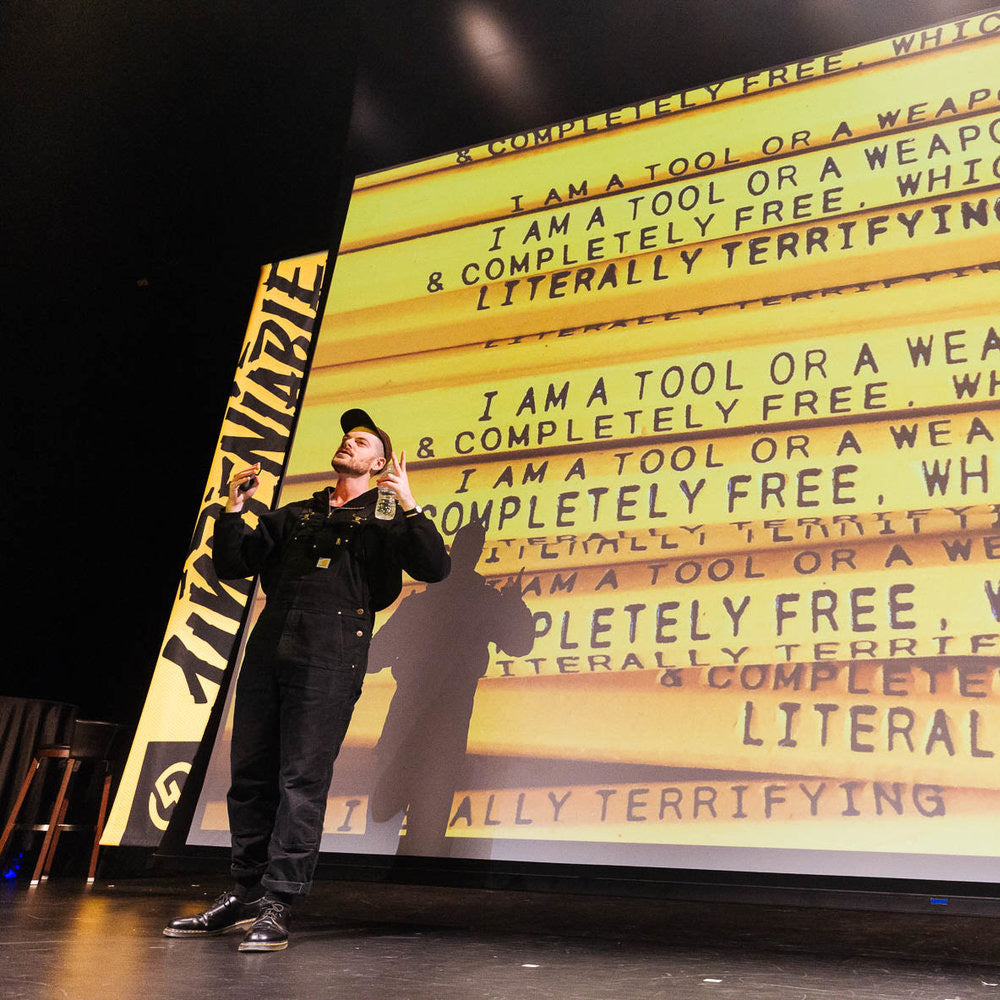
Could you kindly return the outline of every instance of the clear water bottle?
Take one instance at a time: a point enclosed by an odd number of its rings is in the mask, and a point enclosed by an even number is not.
[[[389,486],[379,484],[375,509],[375,518],[383,520],[394,520],[396,509],[396,495]],[[390,461],[383,470],[383,475],[393,471],[393,463]]]

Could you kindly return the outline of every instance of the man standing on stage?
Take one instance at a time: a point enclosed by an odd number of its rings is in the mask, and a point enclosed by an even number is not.
[[[363,409],[350,409],[341,418],[344,437],[332,460],[337,483],[299,501],[262,515],[253,530],[242,521],[242,508],[258,487],[257,466],[242,471],[231,479],[225,511],[219,517],[213,540],[213,559],[219,578],[232,579],[259,574],[267,603],[248,641],[236,690],[231,755],[232,781],[228,797],[235,890],[223,894],[204,914],[172,920],[163,931],[169,937],[211,936],[236,928],[249,928],[239,950],[270,951],[287,948],[290,903],[309,891],[319,852],[327,796],[333,767],[364,680],[375,612],[389,606],[401,591],[401,569],[421,581],[436,582],[447,576],[451,564],[441,536],[413,498],[406,471],[405,451],[397,459],[388,436]],[[390,521],[375,517],[377,490],[369,487],[371,477],[382,474],[378,483],[396,494],[396,512]],[[383,472],[391,458],[393,471]]]

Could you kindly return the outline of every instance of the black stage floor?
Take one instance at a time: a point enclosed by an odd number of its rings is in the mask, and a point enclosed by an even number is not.
[[[604,1000],[658,998],[786,1000],[1000,1000],[1000,921],[997,917],[811,908],[719,902],[706,903],[347,882],[321,882],[296,912],[289,949],[271,954],[238,953],[239,933],[204,940],[168,940],[160,932],[169,917],[198,911],[227,886],[224,878],[188,876],[100,882],[88,888],[79,880],[52,880],[34,889],[8,884],[0,888],[0,996],[5,1000],[135,1000],[346,998],[350,1000]]]

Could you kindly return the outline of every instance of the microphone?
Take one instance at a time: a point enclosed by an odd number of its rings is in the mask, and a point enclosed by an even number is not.
[[[259,482],[257,473],[259,473],[261,467],[259,462],[254,464],[254,475],[238,485],[237,490],[240,493],[244,493],[253,487],[255,483]]]

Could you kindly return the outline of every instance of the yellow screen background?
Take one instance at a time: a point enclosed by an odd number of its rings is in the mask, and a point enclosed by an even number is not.
[[[406,452],[414,493],[448,540],[478,516],[488,536],[479,571],[497,590],[516,581],[536,625],[529,656],[492,652],[469,722],[468,752],[492,763],[454,791],[446,840],[481,840],[497,858],[497,841],[601,844],[610,864],[638,858],[629,845],[699,845],[995,858],[1000,789],[1000,510],[997,481],[1000,248],[1000,11],[506,137],[357,179],[281,493],[283,503],[325,485],[343,409],[366,406]],[[351,767],[377,744],[396,685],[385,670],[368,677],[334,781],[327,822],[330,849],[364,851],[370,773]],[[603,766],[601,784],[549,781],[553,760]],[[538,761],[537,780],[509,783],[503,762]],[[221,798],[204,808],[205,829],[224,828]]]

